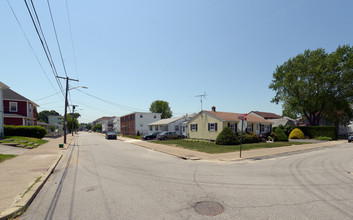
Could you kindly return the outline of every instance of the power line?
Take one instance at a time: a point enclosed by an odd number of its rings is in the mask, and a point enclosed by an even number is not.
[[[47,59],[50,65],[55,78],[63,96],[65,97],[64,91],[61,82],[55,77],[57,76],[57,72],[48,46],[42,29],[40,23],[38,16],[36,12],[35,7],[32,0],[31,1],[32,8],[33,12],[31,10],[31,9],[26,0],[24,0],[25,3],[29,14],[31,18],[33,24],[35,28],[37,34],[41,43],[43,49],[45,53]],[[34,12],[36,19],[35,21],[33,14],[33,13]]]
[[[111,102],[95,96],[85,92],[79,89],[76,89],[79,91],[83,93],[96,99],[111,105],[115,106],[115,107],[130,111],[147,111],[145,110],[139,109],[130,107],[115,103]]]
[[[70,34],[71,42],[73,53],[75,66],[75,70],[77,75],[78,80],[79,78],[79,74],[77,64],[76,55],[74,47],[73,37],[72,34],[71,21],[69,11],[68,5],[68,1],[66,0],[66,7],[68,19],[69,29]]]
[[[40,66],[47,79],[52,87],[56,93],[54,94],[58,94],[60,92],[57,92],[54,86],[50,80],[40,61],[33,48],[23,28],[20,22],[19,21],[18,17],[16,15],[15,11],[14,11],[12,6],[9,1],[10,0],[7,0],[9,6],[19,26],[26,40],[29,45],[31,50]]]

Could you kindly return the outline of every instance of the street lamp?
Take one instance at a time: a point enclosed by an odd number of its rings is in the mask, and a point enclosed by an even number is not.
[[[80,88],[88,89],[88,87],[86,86],[78,86],[70,88],[68,88],[68,79],[67,82],[65,100],[65,107],[64,122],[64,142],[66,145],[66,141],[67,127],[67,113],[68,99],[67,101],[68,91],[70,90]]]

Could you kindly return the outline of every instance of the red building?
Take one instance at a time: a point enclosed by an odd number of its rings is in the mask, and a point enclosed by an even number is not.
[[[37,124],[37,109],[38,105],[21,95],[8,88],[3,90],[3,95],[4,117],[4,124],[7,125],[17,125],[32,126],[36,126]]]

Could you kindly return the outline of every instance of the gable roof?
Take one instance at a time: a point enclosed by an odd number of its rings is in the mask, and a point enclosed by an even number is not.
[[[203,111],[218,118],[223,121],[233,121],[238,122],[241,120],[237,118],[239,117],[237,116],[243,115],[240,113],[220,112],[218,111],[215,112],[213,111]],[[253,115],[247,115],[247,122],[251,122],[266,123],[273,123],[270,121],[257,116]]]
[[[264,118],[265,119],[278,119],[282,118],[282,116],[272,113],[267,112],[253,111],[249,113],[254,113]]]
[[[163,119],[153,122],[147,125],[150,125],[148,126],[157,125],[167,125],[178,120],[185,118],[185,116],[180,116],[182,117],[177,117],[165,119]]]
[[[23,96],[17,93],[9,88],[7,88],[3,90],[3,99],[6,100],[11,100],[24,101],[31,102],[33,105],[38,106],[40,106]]]

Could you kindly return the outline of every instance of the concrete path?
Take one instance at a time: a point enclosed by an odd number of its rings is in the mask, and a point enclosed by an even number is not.
[[[19,155],[29,150],[30,149],[20,148],[22,147],[17,147],[2,145],[0,143],[0,154],[6,154]]]
[[[23,209],[32,201],[51,173],[62,156],[63,150],[67,148],[68,144],[63,148],[59,148],[59,144],[63,143],[63,138],[59,138],[51,140],[47,143],[36,148],[21,153],[16,157],[12,159],[6,160],[0,163],[0,219],[7,219]],[[69,135],[67,143],[69,143],[74,139]]]

